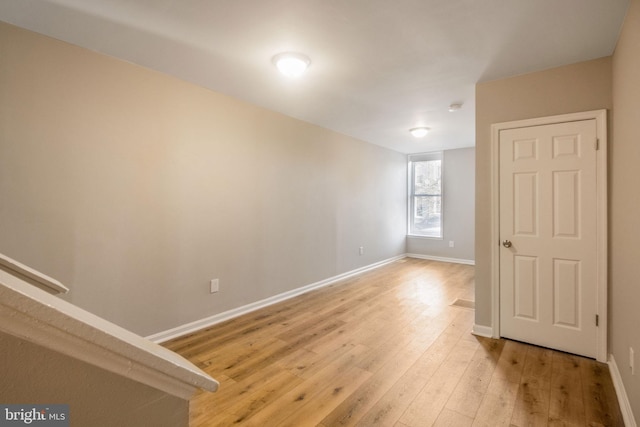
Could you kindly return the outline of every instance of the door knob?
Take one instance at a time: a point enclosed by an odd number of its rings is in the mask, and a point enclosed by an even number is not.
[[[503,240],[503,242],[502,243],[505,248],[510,248],[512,246],[512,242],[509,240]]]

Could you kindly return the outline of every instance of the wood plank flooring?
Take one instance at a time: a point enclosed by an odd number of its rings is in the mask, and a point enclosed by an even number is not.
[[[199,393],[191,400],[190,427],[233,426],[389,426],[402,427],[425,426],[624,426],[607,365],[588,359],[512,341],[481,338],[471,335],[474,313],[472,309],[450,305],[456,299],[474,300],[474,267],[407,258],[367,273],[165,343],[167,347],[181,354],[221,382],[218,393]]]

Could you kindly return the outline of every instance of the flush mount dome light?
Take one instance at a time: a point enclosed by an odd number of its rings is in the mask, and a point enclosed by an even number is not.
[[[430,128],[424,127],[417,127],[409,130],[412,135],[417,138],[425,137],[428,132],[429,132]]]
[[[273,62],[281,73],[288,77],[299,77],[304,73],[311,63],[310,59],[304,54],[293,52],[286,52],[275,55],[272,59]]]

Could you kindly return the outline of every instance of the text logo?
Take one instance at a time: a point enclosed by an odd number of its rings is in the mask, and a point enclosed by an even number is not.
[[[39,405],[30,404],[18,405],[15,404],[9,405],[0,404],[0,427],[11,426],[29,426],[52,427],[69,427],[69,405],[63,404]]]

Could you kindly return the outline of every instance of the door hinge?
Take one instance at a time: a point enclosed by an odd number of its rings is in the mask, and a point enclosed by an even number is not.
[[[596,138],[595,143],[595,150],[598,151],[599,149],[599,140],[600,139]]]
[[[595,322],[596,326],[599,326],[599,316],[597,313],[595,316]]]

